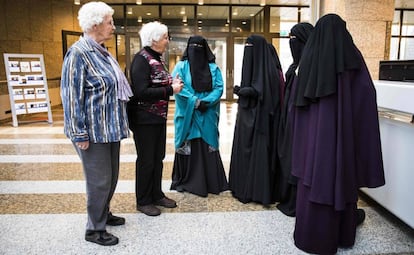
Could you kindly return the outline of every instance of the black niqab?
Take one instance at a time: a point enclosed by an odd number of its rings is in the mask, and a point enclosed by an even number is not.
[[[313,30],[313,26],[309,23],[303,22],[304,23],[299,23],[292,27],[290,34],[290,38],[289,42],[294,64],[298,65],[301,58],[302,52],[305,45],[310,35]]]
[[[299,23],[292,27],[290,34],[290,39],[289,41],[293,62],[289,67],[285,75],[286,79],[286,86],[288,86],[292,83],[295,76],[295,72],[299,64],[302,55],[303,49],[308,39],[314,28],[310,23],[302,22],[304,23]]]
[[[190,64],[190,69],[192,80],[192,86],[195,91],[200,92],[207,92],[212,90],[212,79],[209,67],[209,63],[215,63],[215,57],[208,45],[206,39],[200,36],[193,36],[188,39],[187,47],[183,55],[182,60],[188,60]]]
[[[269,113],[273,114],[277,105],[280,103],[279,87],[275,86],[275,84],[279,84],[280,80],[277,70],[281,69],[278,60],[277,54],[273,46],[268,43],[265,38],[259,35],[251,35],[246,40],[245,50],[243,60],[242,73],[241,88],[248,86],[253,87],[258,93],[258,99],[260,114],[258,114],[259,119]],[[265,127],[267,121],[258,120],[258,128],[266,133],[267,131],[263,131],[268,127]]]
[[[337,89],[337,75],[347,70],[360,68],[361,64],[358,51],[357,51],[350,34],[346,28],[346,23],[337,14],[327,14],[318,20],[314,30],[309,38],[303,51],[299,66],[298,85],[295,103],[298,106],[305,106],[316,101],[320,98],[336,93]]]

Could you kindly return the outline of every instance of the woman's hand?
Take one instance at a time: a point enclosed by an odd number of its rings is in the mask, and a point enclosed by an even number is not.
[[[182,80],[181,79],[178,74],[177,74],[173,80],[172,86],[173,90],[173,94],[177,94],[178,93],[182,90],[183,86],[184,85]]]
[[[89,141],[84,141],[80,142],[76,142],[75,144],[79,149],[83,150],[87,150],[89,146]]]

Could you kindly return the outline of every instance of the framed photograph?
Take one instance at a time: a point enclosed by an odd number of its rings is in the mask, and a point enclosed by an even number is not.
[[[48,111],[48,106],[46,101],[42,101],[44,102],[38,102],[38,111],[40,112],[44,112]]]
[[[39,99],[45,99],[46,97],[46,92],[45,88],[36,88],[36,98]]]
[[[13,96],[14,100],[22,100],[24,99],[23,94],[23,89],[19,88],[15,89],[13,89]]]
[[[31,72],[30,64],[29,62],[21,61],[20,64],[20,71],[23,72]]]
[[[26,107],[25,103],[16,103],[15,106],[15,110],[16,114],[26,114]]]
[[[24,98],[27,99],[35,99],[35,88],[25,88],[24,91]]]
[[[27,85],[27,80],[26,76],[24,76],[20,75],[19,78],[19,83],[17,84],[22,85]]]
[[[32,61],[30,62],[31,66],[31,71],[34,72],[41,72],[41,66],[40,61]]]
[[[41,75],[34,75],[34,83],[32,84],[39,85],[43,85],[44,83],[43,76]]]
[[[28,102],[27,105],[27,111],[28,113],[32,113],[43,112],[48,111],[47,102]]]
[[[19,85],[20,81],[20,76],[18,75],[10,75],[10,85]]]
[[[74,43],[79,40],[83,33],[81,32],[72,31],[62,30],[62,35],[63,53],[63,57],[64,57],[67,51],[73,43]]]
[[[9,71],[12,72],[20,72],[20,68],[19,61],[10,61],[8,62],[9,66]]]
[[[35,84],[35,76],[33,75],[26,75],[25,77],[28,85],[32,85]]]

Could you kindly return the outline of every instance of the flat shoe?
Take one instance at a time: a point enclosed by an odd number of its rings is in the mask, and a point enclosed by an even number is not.
[[[109,213],[108,216],[106,224],[111,226],[115,226],[124,225],[125,223],[125,218],[116,216],[111,213]]]
[[[358,207],[357,212],[357,226],[361,225],[364,222],[365,218],[365,211],[363,209],[359,209]]]
[[[101,245],[105,246],[109,246],[118,244],[119,240],[117,237],[105,231],[95,231],[87,230],[85,236],[85,240],[91,242]]]
[[[166,197],[163,198],[159,200],[154,203],[155,205],[162,206],[168,208],[173,208],[177,207],[176,202],[173,200]]]
[[[161,212],[158,208],[151,204],[149,205],[139,205],[137,206],[137,210],[140,211],[145,214],[149,216],[157,216],[161,214]]]

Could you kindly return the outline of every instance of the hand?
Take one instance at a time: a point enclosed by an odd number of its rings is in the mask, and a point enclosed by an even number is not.
[[[184,84],[183,83],[183,82],[179,76],[179,74],[176,74],[175,78],[173,80],[172,86],[173,90],[173,94],[177,94],[177,93],[181,92],[182,89]]]
[[[238,95],[240,90],[240,86],[236,85],[233,87],[233,93],[237,95]]]
[[[249,97],[253,97],[254,98],[258,96],[258,94],[256,90],[252,87],[243,87],[242,89],[241,87],[238,93],[239,96]]]
[[[83,150],[87,150],[89,146],[89,141],[84,141],[80,142],[76,142],[75,144],[79,149]]]
[[[196,109],[202,113],[205,113],[203,112],[207,111],[209,103],[205,101],[200,101],[200,102],[197,108]]]

